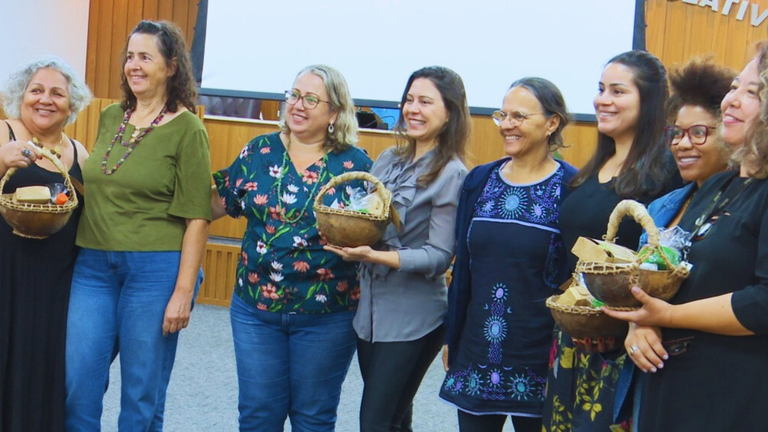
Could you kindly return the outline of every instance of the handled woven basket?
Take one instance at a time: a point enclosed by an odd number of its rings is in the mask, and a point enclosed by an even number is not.
[[[589,338],[596,340],[601,337],[606,338],[610,337],[621,338],[627,334],[628,328],[628,323],[609,316],[605,314],[598,308],[588,306],[566,305],[558,303],[559,295],[554,295],[546,299],[545,305],[549,308],[555,321],[565,333],[572,337],[578,339]]]
[[[610,217],[604,240],[614,243],[620,221],[628,214],[648,232],[648,244],[644,245],[639,252],[635,254],[635,259],[629,263],[610,263],[578,260],[575,272],[583,274],[587,289],[593,296],[613,309],[624,310],[633,310],[641,307],[641,303],[635,299],[630,290],[634,286],[638,286],[653,297],[667,301],[676,294],[682,282],[689,274],[689,265],[683,261],[676,265],[672,264],[659,245],[660,234],[658,229],[644,206],[634,200],[623,200],[615,208]],[[666,265],[667,270],[650,270],[640,268],[640,264],[656,251]]]
[[[75,209],[78,205],[78,201],[74,187],[66,168],[57,157],[45,148],[37,150],[47,159],[52,162],[62,175],[66,186],[71,192],[71,198],[64,205],[50,204],[40,204],[20,203],[14,200],[13,194],[0,194],[0,214],[3,218],[13,229],[13,233],[22,237],[34,239],[43,239],[59,231],[67,222]],[[4,189],[6,182],[16,172],[16,168],[9,168],[0,181],[0,193]]]
[[[355,247],[365,245],[371,246],[380,240],[388,224],[392,221],[399,229],[399,218],[396,211],[392,206],[392,195],[376,177],[367,172],[355,171],[345,173],[333,178],[320,190],[315,199],[314,207],[318,228],[330,244],[343,247]],[[330,189],[348,181],[361,180],[366,181],[374,185],[373,193],[377,194],[383,202],[384,210],[381,215],[370,214],[346,209],[332,208],[323,204],[322,200],[324,196]]]

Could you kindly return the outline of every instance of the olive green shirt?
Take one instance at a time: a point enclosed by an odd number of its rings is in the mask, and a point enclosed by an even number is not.
[[[79,225],[76,245],[92,249],[114,251],[180,251],[187,219],[200,219],[211,220],[211,182],[210,157],[207,132],[199,118],[191,112],[184,112],[167,123],[154,128],[142,139],[122,165],[111,176],[102,173],[102,161],[125,113],[115,103],[101,112],[97,140],[83,170],[84,183],[86,188],[84,213]],[[128,148],[117,141],[108,157],[107,168],[112,169]],[[135,128],[128,123],[122,141],[129,141]]]

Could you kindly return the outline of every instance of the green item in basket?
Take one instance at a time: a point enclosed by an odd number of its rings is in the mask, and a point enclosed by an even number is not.
[[[669,262],[674,266],[678,266],[680,262],[680,252],[670,247],[664,246],[660,246],[660,249],[664,254]],[[646,263],[657,264],[658,270],[663,271],[668,270],[667,264],[664,260],[659,254],[657,249],[646,259],[642,262]]]
[[[598,299],[593,297],[592,300],[592,307],[599,308],[605,306],[606,304]]]

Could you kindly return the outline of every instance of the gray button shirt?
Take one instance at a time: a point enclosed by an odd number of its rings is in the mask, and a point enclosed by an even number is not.
[[[417,185],[418,178],[428,170],[435,151],[429,152],[414,162],[402,160],[389,149],[381,154],[370,171],[393,193],[393,203],[401,218],[402,228],[399,232],[390,224],[376,249],[397,251],[400,258],[400,269],[396,270],[383,265],[363,263],[360,269],[361,296],[353,327],[361,339],[372,342],[415,341],[440,326],[447,308],[447,291],[445,277],[455,251],[454,229],[458,199],[462,184],[468,170],[458,158],[451,160],[434,181],[425,187]]]

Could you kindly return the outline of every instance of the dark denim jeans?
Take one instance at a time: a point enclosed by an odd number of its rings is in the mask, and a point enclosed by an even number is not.
[[[165,397],[175,356],[179,333],[162,336],[162,325],[167,304],[175,288],[181,252],[112,252],[83,248],[78,256],[73,277],[68,319],[66,357],[66,426],[68,431],[100,431],[103,397],[108,384],[110,365],[119,351],[121,364],[121,409],[118,425],[120,431],[161,431]],[[202,271],[195,287],[196,293],[202,279]]]
[[[356,338],[352,325],[353,311],[311,315],[274,313],[255,309],[234,294],[230,310],[239,385],[239,422],[241,431],[275,432],[282,431],[286,417],[290,417],[292,430],[296,432],[317,432],[334,430],[342,385],[348,370],[355,350]]]

